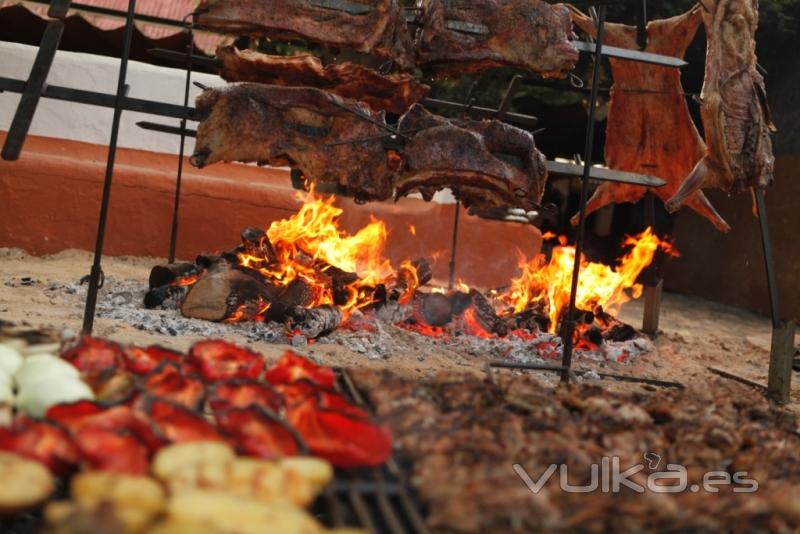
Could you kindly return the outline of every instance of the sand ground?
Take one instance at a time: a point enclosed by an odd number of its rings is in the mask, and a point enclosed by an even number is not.
[[[690,387],[706,388],[717,378],[707,368],[718,367],[763,384],[767,381],[771,325],[768,319],[745,311],[682,295],[666,294],[663,301],[660,332],[655,341],[656,351],[638,358],[631,364],[607,364],[608,371],[679,381]],[[0,319],[27,324],[34,327],[52,327],[77,332],[81,329],[84,303],[80,294],[55,293],[49,289],[55,284],[74,284],[90,271],[92,256],[89,252],[69,250],[52,256],[34,257],[15,249],[0,249]],[[449,370],[483,372],[488,359],[456,353],[450,350],[432,351],[426,349],[425,354],[399,354],[387,359],[368,359],[341,346],[317,344],[298,348],[298,352],[312,355],[328,364],[355,367],[391,368],[405,375],[422,376]],[[111,319],[97,318],[94,333],[123,343],[159,344],[184,351],[197,340],[198,336],[170,336],[143,331]],[[103,266],[106,275],[121,279],[147,280],[150,268],[165,260],[153,258],[109,257],[104,259]],[[280,355],[288,346],[247,340],[232,332],[229,340],[251,346],[272,359]],[[625,305],[619,314],[620,318],[637,327],[641,325],[642,301],[635,301]],[[795,372],[790,409],[800,412],[800,376]],[[633,388],[645,386],[605,382],[614,388]]]

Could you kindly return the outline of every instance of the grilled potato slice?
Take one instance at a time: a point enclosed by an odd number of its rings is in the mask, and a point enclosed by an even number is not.
[[[323,489],[333,478],[333,468],[329,462],[320,458],[310,457],[288,457],[280,460],[279,465],[284,468],[298,473],[310,482],[317,491]]]
[[[168,517],[170,521],[183,522],[201,522],[226,533],[245,534],[262,534],[266,532],[272,532],[284,534],[317,534],[325,531],[305,510],[290,505],[283,501],[268,503],[224,492],[204,490],[177,495],[172,498],[168,507]]]
[[[176,473],[185,471],[187,467],[194,467],[200,465],[226,464],[235,460],[236,454],[231,447],[223,443],[216,442],[191,442],[174,444],[163,448],[155,455],[152,465],[153,474],[162,481],[167,481]]]
[[[40,463],[12,453],[0,452],[0,515],[15,514],[40,504],[48,498],[54,490],[54,481],[50,472]]]
[[[127,532],[139,532],[164,511],[166,502],[166,495],[159,483],[150,477],[137,476],[99,471],[82,472],[73,478],[71,486],[72,499],[80,509],[95,510],[102,506],[110,506],[117,517],[123,524]]]

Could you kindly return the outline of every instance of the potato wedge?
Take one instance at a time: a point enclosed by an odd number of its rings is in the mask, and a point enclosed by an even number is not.
[[[332,465],[327,461],[320,458],[312,457],[288,457],[280,460],[278,464],[286,469],[294,471],[298,473],[309,481],[318,492],[322,489],[333,479],[334,474]]]
[[[156,455],[152,464],[152,472],[158,478],[164,481],[168,480],[173,473],[184,471],[187,466],[196,466],[200,464],[225,464],[233,461],[236,457],[234,450],[225,443],[217,442],[188,442],[175,444],[162,448]]]
[[[125,526],[127,532],[139,532],[164,511],[166,503],[166,495],[160,484],[150,477],[136,476],[100,471],[91,471],[78,474],[72,479],[71,490],[72,498],[79,508],[92,511],[102,506],[111,506],[115,514]]]
[[[174,496],[168,505],[168,516],[170,521],[185,522],[202,522],[227,533],[236,534],[262,534],[268,532],[287,534],[316,534],[325,531],[306,511],[283,502],[267,503],[218,491],[198,491]]]
[[[37,462],[12,453],[0,452],[0,504],[0,515],[15,514],[38,505],[47,499],[54,490],[54,481],[52,476],[45,466]]]

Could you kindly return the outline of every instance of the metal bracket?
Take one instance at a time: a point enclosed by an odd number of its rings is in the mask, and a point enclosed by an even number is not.
[[[367,14],[373,11],[373,7],[366,5],[352,2],[345,0],[309,0],[309,4],[316,7],[343,12],[353,15],[362,15]]]
[[[624,59],[664,66],[678,68],[688,65],[686,61],[674,57],[611,46],[603,45],[601,55],[620,59]],[[572,43],[579,51],[587,53],[596,54],[596,44],[584,41],[572,41]]]
[[[659,178],[639,174],[613,170],[605,168],[591,166],[588,177],[593,180],[628,184],[651,188],[657,188],[666,185],[665,181]],[[569,176],[574,177],[582,177],[584,172],[584,166],[576,164],[557,161],[547,160],[546,165],[549,173]]]
[[[71,4],[71,0],[52,0],[48,12],[48,17],[56,19],[65,19],[68,13]]]

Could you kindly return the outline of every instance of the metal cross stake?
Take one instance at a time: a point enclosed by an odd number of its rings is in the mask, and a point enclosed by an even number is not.
[[[789,402],[791,392],[792,362],[794,354],[795,324],[790,321],[782,321],[780,317],[780,309],[772,248],[769,231],[764,192],[763,188],[754,188],[754,194],[756,202],[760,226],[766,271],[773,331],[772,336],[767,394],[774,401],[781,404]]]
[[[589,108],[584,157],[584,170],[581,182],[579,224],[575,248],[575,255],[569,304],[566,321],[562,330],[563,348],[561,382],[569,383],[572,360],[574,324],[577,292],[585,234],[586,205],[588,196],[589,180],[591,171],[594,140],[595,115],[597,102],[606,14],[606,5],[600,5],[597,28],[597,33]]]
[[[133,22],[135,12],[136,0],[129,0],[126,22],[126,30],[120,66],[110,141],[99,219],[94,259],[91,271],[83,322],[83,334],[92,334],[99,285],[102,272],[101,267],[105,233],[115,161],[120,123],[124,100],[127,92],[126,80],[128,63],[134,26]]]
[[[180,142],[179,155],[176,184],[169,253],[169,263],[174,263],[176,259],[177,238],[179,225],[180,199],[182,182],[182,176],[184,161],[185,143],[188,132],[186,126],[187,121],[184,117],[180,123]],[[184,106],[188,111],[193,62],[194,46],[194,40],[193,31],[195,12],[184,18],[184,21],[191,17],[191,21],[186,22],[187,47],[186,50],[186,76],[184,98]]]

